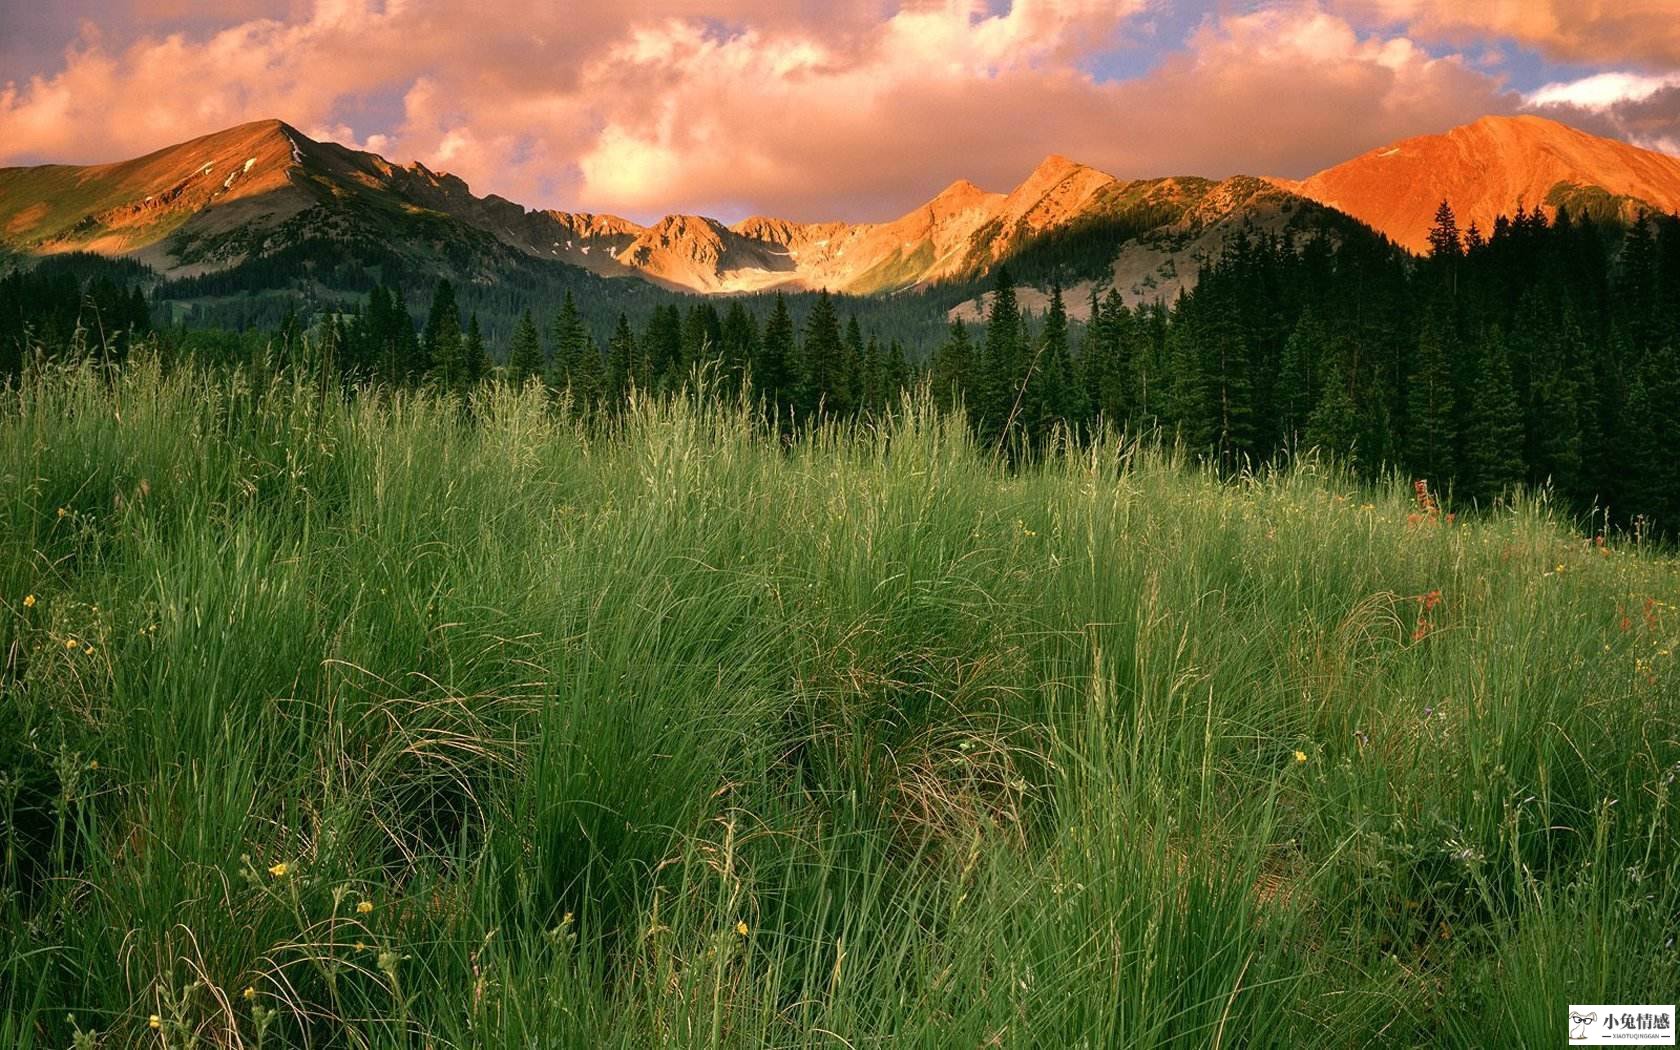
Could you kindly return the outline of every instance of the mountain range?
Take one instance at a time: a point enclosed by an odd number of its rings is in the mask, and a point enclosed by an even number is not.
[[[26,258],[75,251],[133,258],[174,279],[230,271],[307,243],[349,246],[394,264],[490,283],[511,257],[525,264],[558,263],[609,278],[638,278],[672,290],[707,294],[818,288],[869,296],[980,278],[998,263],[1046,251],[1083,260],[1069,283],[1082,290],[1115,287],[1130,301],[1173,296],[1235,230],[1298,236],[1363,224],[1411,251],[1422,251],[1437,204],[1451,202],[1462,226],[1490,227],[1496,216],[1522,205],[1630,218],[1645,210],[1680,212],[1680,160],[1533,116],[1496,117],[1377,148],[1301,180],[1247,176],[1121,179],[1059,155],[1046,158],[1014,189],[996,193],[959,178],[923,205],[895,219],[873,223],[805,222],[758,215],[730,225],[701,215],[671,215],[646,226],[613,215],[529,209],[496,195],[477,197],[459,177],[308,137],[279,119],[249,123],[122,162],[87,166],[53,165],[0,169],[0,253]]]

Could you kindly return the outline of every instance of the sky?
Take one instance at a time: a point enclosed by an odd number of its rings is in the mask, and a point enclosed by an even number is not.
[[[1680,0],[738,0],[16,0],[0,0],[0,165],[120,160],[246,121],[277,117],[309,134],[462,176],[478,194],[495,193],[529,206],[608,212],[644,221],[669,212],[862,221],[896,217],[960,178],[1005,191],[1053,152],[1122,176],[1258,174],[1299,177],[1400,137],[1438,132],[1488,113],[1534,112],[1640,145],[1680,155]]]

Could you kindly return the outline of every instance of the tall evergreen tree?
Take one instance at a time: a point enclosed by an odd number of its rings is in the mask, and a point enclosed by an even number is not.
[[[864,351],[859,369],[859,384],[857,406],[858,410],[871,416],[880,416],[890,396],[888,386],[890,380],[886,358],[878,339],[872,335]]]
[[[432,384],[443,393],[465,394],[470,381],[470,368],[453,288],[448,280],[440,280],[435,292],[423,338],[424,355],[429,364],[428,374]]]
[[[860,325],[854,313],[848,319],[842,341],[842,350],[833,403],[835,412],[844,413],[861,406],[861,400],[867,379],[864,374],[867,349]]]
[[[1438,315],[1430,315],[1420,331],[1413,369],[1408,381],[1407,464],[1416,475],[1441,486],[1454,475],[1454,448],[1456,444],[1456,402],[1454,392],[1454,358],[1448,345],[1452,337],[1444,320]]]
[[[469,384],[476,384],[490,375],[494,367],[485,344],[477,313],[470,316],[465,339],[466,360]]]
[[[720,362],[722,387],[725,395],[732,397],[741,391],[759,350],[759,336],[757,324],[738,299],[732,302],[721,326],[721,349]]]
[[[1005,437],[1022,396],[1028,366],[1025,324],[1020,311],[1012,278],[1006,266],[999,266],[987,318],[986,338],[981,357],[975,402],[971,409],[976,413],[977,430],[988,443]]]
[[[532,379],[544,377],[547,363],[536,325],[528,309],[522,316],[515,329],[506,362],[506,377],[513,386],[522,387]]]
[[[796,352],[794,326],[785,298],[779,290],[775,295],[770,316],[766,322],[758,356],[753,365],[753,378],[758,390],[779,417],[785,415],[779,407],[791,404],[793,396],[793,370],[796,363]]]
[[[1463,492],[1484,505],[1507,493],[1523,480],[1523,417],[1512,378],[1507,348],[1498,329],[1492,328],[1473,351],[1476,375],[1464,439],[1461,478]]]
[[[1524,403],[1525,438],[1521,460],[1526,460],[1528,481],[1537,485],[1550,482],[1565,499],[1576,499],[1587,495],[1583,469],[1583,433],[1576,382],[1569,358],[1583,352],[1582,337],[1570,311],[1566,311],[1566,316],[1530,341]]]
[[[809,418],[822,409],[840,410],[839,399],[844,396],[840,389],[843,344],[839,322],[832,298],[826,290],[820,292],[806,322],[804,337],[798,349],[798,366],[794,400],[795,409],[801,418]]]
[[[1285,346],[1277,384],[1278,434],[1281,441],[1294,442],[1303,436],[1310,416],[1319,403],[1321,394],[1320,365],[1327,351],[1328,336],[1325,327],[1309,306],[1301,315]]]
[[[1632,429],[1628,442],[1631,510],[1646,516],[1656,528],[1669,535],[1680,534],[1680,455],[1675,451],[1680,448],[1680,344],[1665,343],[1645,354],[1637,369],[1628,415]]]
[[[1259,452],[1254,407],[1255,385],[1250,362],[1251,352],[1234,312],[1214,309],[1197,327],[1203,342],[1203,371],[1212,419],[1212,436],[1223,464],[1228,467],[1235,467],[1243,457]]]
[[[462,330],[459,310],[453,285],[447,278],[438,280],[420,342],[420,354],[410,364],[410,377],[416,379],[433,373],[441,355],[449,358],[445,365],[452,377],[451,384],[458,385],[464,372],[464,361],[461,344]]]
[[[589,342],[588,333],[570,290],[565,293],[560,310],[550,326],[549,335],[550,354],[548,360],[548,372],[545,378],[550,387],[557,390],[571,388],[579,379],[577,372],[583,359],[584,348]]]
[[[1216,417],[1209,395],[1209,385],[1205,374],[1202,351],[1195,323],[1184,314],[1182,302],[1178,320],[1168,331],[1167,389],[1163,398],[1163,415],[1182,441],[1193,448],[1204,449],[1212,445],[1217,434]]]
[[[642,352],[647,358],[651,384],[661,390],[670,391],[680,388],[687,380],[687,370],[693,362],[685,360],[683,353],[683,323],[680,311],[674,303],[663,307],[655,307],[650,316],[646,331],[641,341]]]
[[[1304,434],[1307,445],[1332,454],[1352,463],[1357,463],[1359,424],[1356,404],[1351,394],[1351,375],[1345,364],[1338,363],[1328,372],[1317,404],[1308,418]]]
[[[1431,258],[1457,258],[1462,254],[1463,246],[1455,215],[1448,201],[1443,200],[1436,211],[1433,224],[1428,235]]]
[[[966,384],[972,380],[974,365],[974,351],[965,325],[960,317],[951,320],[947,337],[935,350],[931,361],[930,376],[931,389],[937,404],[948,407],[963,403],[966,397]]]
[[[645,366],[627,316],[621,312],[613,335],[609,343],[605,396],[608,404],[622,408],[632,389],[645,389],[648,381]]]
[[[1029,365],[1024,402],[1023,420],[1030,433],[1038,440],[1043,440],[1054,426],[1083,418],[1083,390],[1076,385],[1069,347],[1069,323],[1059,281],[1054,281],[1043,327],[1039,335],[1037,351]]]

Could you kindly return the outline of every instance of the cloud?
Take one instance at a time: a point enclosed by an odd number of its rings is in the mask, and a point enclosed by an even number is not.
[[[1435,57],[1403,36],[1362,35],[1343,19],[1309,5],[1266,9],[1202,25],[1184,52],[1171,56],[1152,75],[1115,86],[1113,112],[1125,125],[1126,139],[1111,142],[1109,155],[1096,154],[1116,168],[1222,174],[1234,172],[1302,176],[1383,143],[1416,134],[1443,130],[1492,112],[1510,111],[1521,101],[1498,80],[1459,55]]]
[[[1595,133],[1617,137],[1650,149],[1680,156],[1680,71],[1660,75],[1613,71],[1564,82],[1550,83],[1526,95],[1526,102],[1534,111]]]
[[[1402,34],[1366,31],[1312,2],[1289,2],[1225,17],[1209,16],[1141,77],[1105,81],[1085,71],[1110,48],[1147,36],[1151,0],[1018,0],[1005,7],[980,0],[919,0],[886,10],[879,0],[810,4],[746,0],[722,20],[701,0],[637,2],[514,0],[491,25],[470,0],[300,0],[298,9],[205,30],[141,36],[118,48],[92,34],[69,46],[59,71],[0,88],[0,161],[113,160],[247,120],[277,115],[314,134],[460,174],[480,193],[494,192],[525,203],[626,212],[639,219],[674,209],[738,215],[757,210],[797,218],[884,218],[916,205],[958,175],[1007,189],[1047,153],[1065,153],[1123,176],[1250,173],[1302,175],[1393,138],[1436,130],[1521,104],[1477,59],[1433,54]],[[369,99],[399,100],[400,116],[369,117]],[[136,0],[196,12],[197,0]]]
[[[1336,10],[1367,23],[1404,27],[1409,34],[1428,40],[1466,41],[1491,35],[1505,37],[1539,50],[1549,58],[1572,63],[1632,63],[1660,68],[1680,65],[1680,15],[1673,0],[1333,0]]]
[[[1594,110],[1605,110],[1624,103],[1644,101],[1661,90],[1680,85],[1680,73],[1672,73],[1658,76],[1624,72],[1605,72],[1571,81],[1549,83],[1529,94],[1526,101],[1535,106],[1559,105],[1574,106]]]

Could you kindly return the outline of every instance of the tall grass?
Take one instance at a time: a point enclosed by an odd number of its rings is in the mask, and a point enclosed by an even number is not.
[[[696,398],[638,402],[616,422],[585,425],[531,392],[489,386],[468,407],[409,393],[326,398],[304,381],[264,381],[136,364],[120,375],[67,367],[0,396],[0,1042],[16,1046],[956,1047],[1560,1045],[1567,1002],[1665,1002],[1680,983],[1675,643],[1680,564],[1658,553],[1582,542],[1531,501],[1468,525],[1418,513],[1406,483],[1371,492],[1312,461],[1228,483],[1163,450],[1115,439],[1008,472],[955,421],[912,399],[883,425],[818,428],[783,443],[743,409]]]

